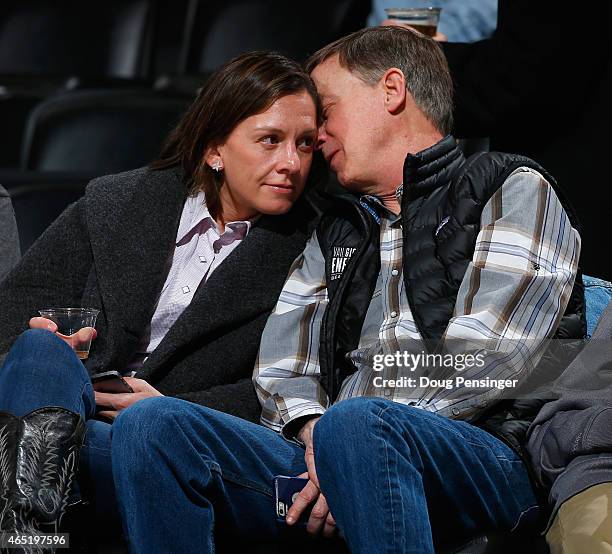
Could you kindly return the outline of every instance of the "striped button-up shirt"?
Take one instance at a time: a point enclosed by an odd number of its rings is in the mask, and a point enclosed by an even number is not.
[[[484,207],[473,256],[459,288],[454,313],[443,336],[446,353],[477,352],[483,362],[461,371],[463,379],[516,379],[519,384],[524,381],[542,355],[544,342],[553,335],[568,302],[576,274],[580,248],[580,236],[572,226],[552,187],[537,171],[521,167],[512,173]],[[411,373],[395,364],[387,364],[382,369],[373,362],[397,351],[416,355],[426,352],[407,299],[403,277],[401,217],[386,211],[380,222],[380,272],[364,322],[358,347],[346,355],[356,371],[344,379],[336,402],[355,396],[378,396],[432,411],[449,417],[470,419],[500,397],[501,391],[494,386],[475,389],[466,387],[375,386],[375,377],[396,379]],[[328,302],[325,278],[325,261],[314,233],[303,253],[295,262],[275,308],[265,328],[254,373],[254,383],[263,408],[262,423],[280,432],[296,418],[323,414],[331,403],[319,381],[319,337],[321,321]]]
[[[176,244],[167,276],[159,297],[151,322],[143,334],[136,356],[125,370],[130,371],[137,370],[148,356],[161,342],[168,331],[192,300],[199,286],[203,285],[213,272],[241,242],[249,232],[253,221],[237,221],[226,223],[224,231],[220,233],[216,223],[208,211],[203,192],[199,192],[196,196],[188,197],[184,205],[176,237]]]

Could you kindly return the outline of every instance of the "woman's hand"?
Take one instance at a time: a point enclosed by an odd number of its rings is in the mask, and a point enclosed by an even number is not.
[[[73,345],[77,343],[87,343],[90,339],[93,340],[97,337],[97,331],[92,327],[85,327],[73,334],[68,336],[57,332],[58,327],[57,327],[56,323],[46,318],[40,317],[34,317],[29,320],[29,327],[32,329],[44,329],[53,333],[60,338],[70,346],[74,347]]]
[[[130,377],[124,377],[124,380],[130,385],[134,392],[132,393],[113,393],[95,392],[95,400],[97,406],[106,409],[98,411],[98,415],[114,420],[120,412],[133,404],[148,397],[161,396],[164,395],[147,382],[141,379]]]

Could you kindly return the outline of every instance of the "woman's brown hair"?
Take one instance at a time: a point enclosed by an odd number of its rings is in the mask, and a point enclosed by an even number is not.
[[[166,140],[159,158],[150,165],[154,169],[162,169],[178,165],[182,166],[185,180],[191,194],[204,190],[207,206],[214,218],[220,215],[220,205],[219,190],[223,180],[222,172],[217,173],[204,162],[204,153],[209,146],[223,143],[238,124],[245,119],[266,110],[278,99],[289,94],[305,91],[312,97],[316,107],[318,121],[320,121],[320,105],[314,84],[309,76],[297,62],[275,52],[250,52],[234,58],[211,75],[188,110]]]

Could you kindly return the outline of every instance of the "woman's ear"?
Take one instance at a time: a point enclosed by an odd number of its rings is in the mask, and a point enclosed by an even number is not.
[[[219,150],[218,146],[209,146],[206,150],[204,154],[204,160],[206,164],[216,171],[220,171],[223,167],[223,162],[220,150]]]

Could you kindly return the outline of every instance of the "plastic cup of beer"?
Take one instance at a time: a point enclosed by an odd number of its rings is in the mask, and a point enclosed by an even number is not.
[[[426,7],[424,8],[386,8],[385,11],[389,19],[410,27],[420,32],[425,35],[432,37],[436,35],[441,9],[442,8]]]
[[[87,328],[95,328],[95,325],[99,310],[91,308],[45,308],[38,311],[41,316],[54,322],[58,327],[57,331],[72,346],[80,360],[88,359],[92,337],[92,332],[77,333],[82,329]]]

